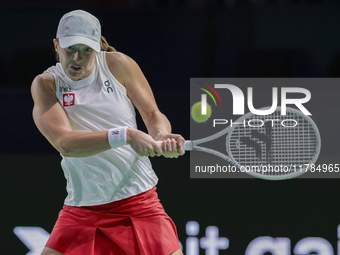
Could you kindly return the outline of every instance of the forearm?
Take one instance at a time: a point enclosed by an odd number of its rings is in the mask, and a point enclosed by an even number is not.
[[[147,123],[145,122],[149,133],[153,138],[154,140],[159,141],[163,141],[161,147],[163,151],[162,155],[169,158],[176,158],[180,155],[183,155],[185,152],[182,147],[185,141],[181,135],[171,133],[171,125],[169,121],[164,114],[158,111],[149,116]]]
[[[148,133],[156,140],[162,139],[163,136],[171,133],[171,125],[169,121],[165,115],[158,111],[151,114],[150,115],[147,121],[145,121],[146,126],[148,130]]]
[[[108,131],[84,131],[78,130],[80,131],[69,131],[60,136],[57,141],[53,143],[56,148],[63,156],[68,157],[85,157],[93,155],[107,150],[111,148],[108,139]]]

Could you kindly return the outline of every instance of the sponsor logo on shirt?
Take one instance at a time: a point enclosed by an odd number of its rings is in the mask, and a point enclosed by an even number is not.
[[[110,80],[106,80],[105,82],[104,80],[104,84],[106,88],[108,94],[109,93],[113,92],[113,89],[111,85]]]
[[[60,88],[61,92],[65,93],[66,92],[67,93],[72,91],[72,88],[68,85],[63,83],[63,84],[60,85]]]

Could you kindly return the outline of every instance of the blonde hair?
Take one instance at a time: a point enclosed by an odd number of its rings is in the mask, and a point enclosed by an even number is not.
[[[103,36],[101,36],[101,42],[100,40],[101,49],[102,51],[113,52],[117,50],[112,46],[109,45],[105,37]],[[59,61],[59,54],[55,50],[54,48],[56,61]],[[59,44],[58,38],[56,39],[58,43]]]
[[[101,50],[104,51],[111,52],[116,51],[116,49],[108,44],[108,43],[105,37],[103,36],[101,36],[101,43],[100,41],[101,46]]]

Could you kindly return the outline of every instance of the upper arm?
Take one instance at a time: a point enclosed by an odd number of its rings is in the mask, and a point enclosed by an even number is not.
[[[150,86],[148,82],[137,63],[129,57],[123,54],[118,52],[112,53],[107,53],[107,62],[110,70],[117,79],[127,90],[127,95],[137,109],[140,113],[146,125],[152,116],[156,113],[160,113]]]
[[[56,149],[61,153],[60,141],[63,135],[67,132],[72,130],[66,114],[61,106],[57,100],[55,93],[55,83],[54,79],[52,75],[47,73],[42,74],[37,76],[32,83],[31,90],[32,95],[34,103],[33,114],[33,118],[36,125],[39,130]]]

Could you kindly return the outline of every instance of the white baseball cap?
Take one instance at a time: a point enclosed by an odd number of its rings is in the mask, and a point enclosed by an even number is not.
[[[84,44],[90,47],[96,51],[96,52],[100,52],[101,46],[100,47],[101,35],[101,26],[99,21],[96,17],[89,13],[85,11],[81,10],[76,10],[65,14],[61,19],[58,26],[56,38],[59,40],[59,44],[62,48],[66,48],[73,45],[78,44]]]

